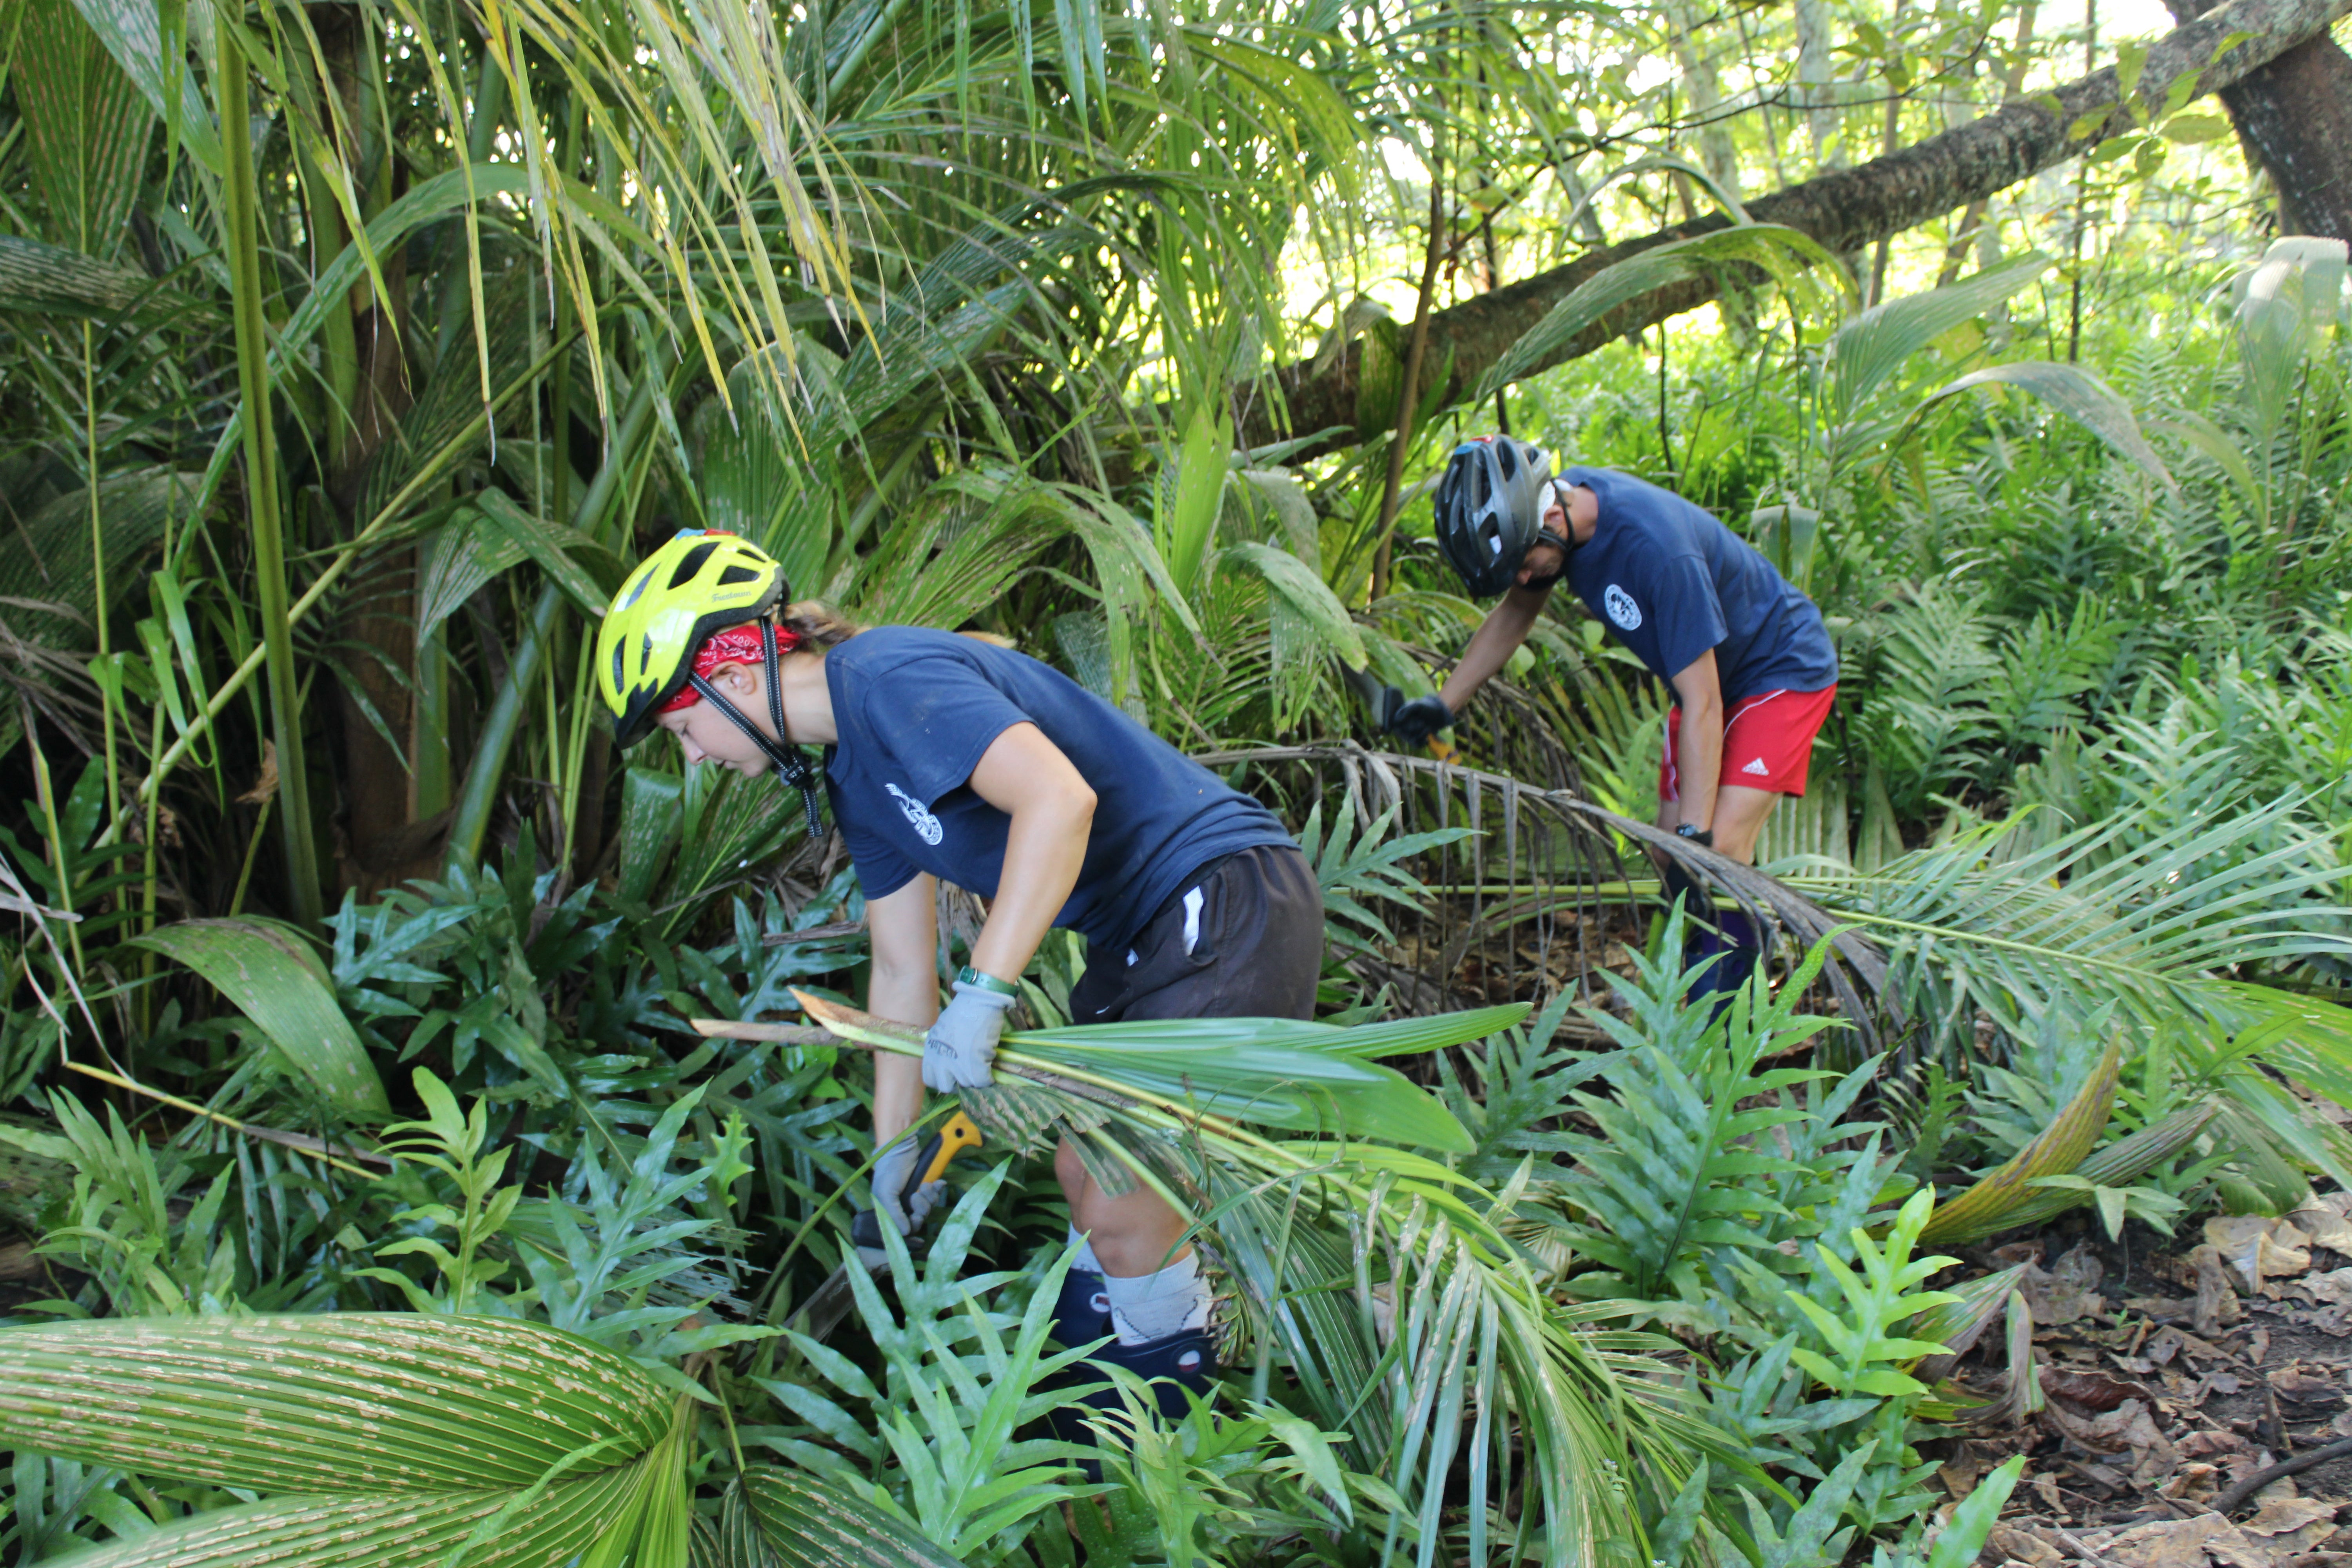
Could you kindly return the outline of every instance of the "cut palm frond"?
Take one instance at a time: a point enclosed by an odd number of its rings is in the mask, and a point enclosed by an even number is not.
[[[1494,1510],[1513,1531],[1512,1553],[1555,1565],[1645,1561],[1626,1536],[1628,1487],[1657,1507],[1678,1493],[1694,1460],[1723,1447],[1649,1373],[1672,1342],[1651,1336],[1599,1332],[1551,1302],[1530,1265],[1469,1197],[1475,1190],[1413,1146],[1468,1149],[1467,1132],[1438,1109],[1458,1145],[1425,1142],[1435,1104],[1399,1079],[1359,1076],[1368,1051],[1433,1049],[1485,1037],[1525,1016],[1517,1005],[1351,1029],[1280,1020],[1201,1020],[1084,1026],[1007,1036],[997,1056],[998,1086],[963,1101],[978,1119],[1003,1113],[988,1097],[1008,1089],[1038,1113],[1006,1127],[1013,1142],[1036,1147],[1049,1132],[1074,1138],[1097,1171],[1112,1162],[1188,1213],[1240,1291],[1246,1321],[1257,1334],[1260,1392],[1276,1354],[1292,1363],[1308,1411],[1327,1430],[1348,1431],[1358,1459],[1396,1484],[1419,1528],[1412,1543],[1422,1568],[1439,1561],[1464,1473],[1473,1561],[1486,1561]],[[810,1017],[845,1039],[902,1054],[920,1054],[922,1034],[795,992]],[[1311,1116],[1345,1140],[1269,1142],[1237,1122]]]

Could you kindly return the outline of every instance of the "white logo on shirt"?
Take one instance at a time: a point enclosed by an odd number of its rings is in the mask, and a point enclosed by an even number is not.
[[[1762,776],[1769,776],[1770,771],[1760,755],[1747,764],[1740,770],[1743,773]]]
[[[1638,629],[1643,623],[1641,611],[1632,595],[1617,584],[1612,584],[1606,588],[1603,597],[1604,607],[1610,619],[1621,629],[1628,631]]]
[[[898,801],[902,811],[919,837],[929,845],[937,846],[942,841],[943,827],[939,818],[919,802],[903,792],[897,785],[886,783],[885,787]]]

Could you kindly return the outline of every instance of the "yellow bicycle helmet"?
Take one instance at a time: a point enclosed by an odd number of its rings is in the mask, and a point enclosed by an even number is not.
[[[788,596],[784,573],[774,559],[746,541],[722,531],[683,530],[647,556],[622,584],[599,626],[594,664],[600,695],[614,719],[615,742],[627,748],[651,731],[656,711],[688,682],[694,652],[715,633],[761,618]]]

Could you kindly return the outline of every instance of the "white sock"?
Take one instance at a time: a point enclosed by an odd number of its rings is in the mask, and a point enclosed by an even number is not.
[[[1119,1343],[1133,1346],[1152,1342],[1181,1331],[1205,1327],[1213,1300],[1210,1282],[1201,1275],[1197,1252],[1153,1274],[1129,1278],[1106,1277],[1105,1286],[1111,1306],[1112,1326]]]
[[[1103,1269],[1092,1248],[1089,1237],[1073,1226],[1068,1228],[1068,1241],[1076,1245],[1077,1251],[1070,1265],[1071,1270],[1089,1272],[1100,1276]]]

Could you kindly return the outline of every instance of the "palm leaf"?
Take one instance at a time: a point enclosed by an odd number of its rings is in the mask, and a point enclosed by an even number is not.
[[[1781,226],[1749,223],[1645,250],[1612,265],[1584,282],[1519,338],[1485,374],[1468,401],[1475,403],[1546,364],[1580,336],[1627,304],[1656,290],[1714,268],[1739,265],[1762,268],[1791,282],[1810,264],[1838,269],[1837,261],[1811,237]]]
[[[231,920],[198,920],[163,926],[131,940],[190,967],[212,983],[275,1044],[288,1064],[347,1115],[362,1120],[388,1118],[392,1111],[384,1088],[358,1035],[338,1004],[332,982],[321,961],[295,931],[272,921],[248,917]]]
[[[111,258],[127,230],[127,218],[140,191],[142,166],[155,115],[70,0],[26,0],[19,11],[18,58],[30,67],[13,75],[26,131],[30,171],[45,199],[51,231],[61,244],[101,262]]]
[[[385,1496],[343,1495],[290,1498],[201,1513],[149,1533],[48,1560],[58,1568],[240,1568],[260,1563],[299,1564],[301,1568],[438,1568],[489,1523],[496,1532],[472,1547],[463,1560],[467,1568],[552,1568],[575,1560],[605,1532],[641,1483],[636,1466],[626,1466],[551,1486],[525,1503],[516,1492],[482,1490]]]
[[[2111,1038],[2094,1070],[2058,1117],[2010,1161],[1948,1204],[1938,1204],[1918,1238],[1926,1245],[1958,1245],[1978,1240],[2013,1223],[2008,1216],[2044,1190],[2032,1185],[2036,1178],[2073,1173],[2097,1144],[2110,1115],[2121,1072],[2121,1040]]]
[[[486,1487],[525,1489],[567,1469],[608,1469],[635,1461],[670,1432],[675,1395],[620,1355],[561,1331],[510,1321],[349,1313],[200,1320],[109,1320],[0,1331],[0,1432],[12,1447],[183,1480],[276,1492],[481,1493]]]
[[[1034,1031],[1006,1036],[997,1059],[1017,1075],[1070,1079],[1184,1117],[1203,1116],[1292,1130],[1333,1131],[1417,1147],[1468,1152],[1475,1148],[1468,1133],[1437,1100],[1393,1070],[1365,1059],[1349,1045],[1349,1030],[1303,1025],[1291,1019],[1148,1020]],[[903,1054],[919,1055],[924,1034],[794,991],[793,994],[814,1020],[845,1038]],[[1465,1043],[1497,1017],[1505,1027],[1526,1015],[1524,1005],[1446,1019],[1416,1021],[1438,1026],[1420,1037],[1440,1044]],[[986,1126],[984,1104],[974,1108]]]
[[[777,1568],[949,1568],[956,1563],[940,1547],[884,1510],[852,1496],[841,1483],[774,1467],[753,1467],[746,1470],[726,1501],[730,1511],[740,1507],[765,1540]]]

